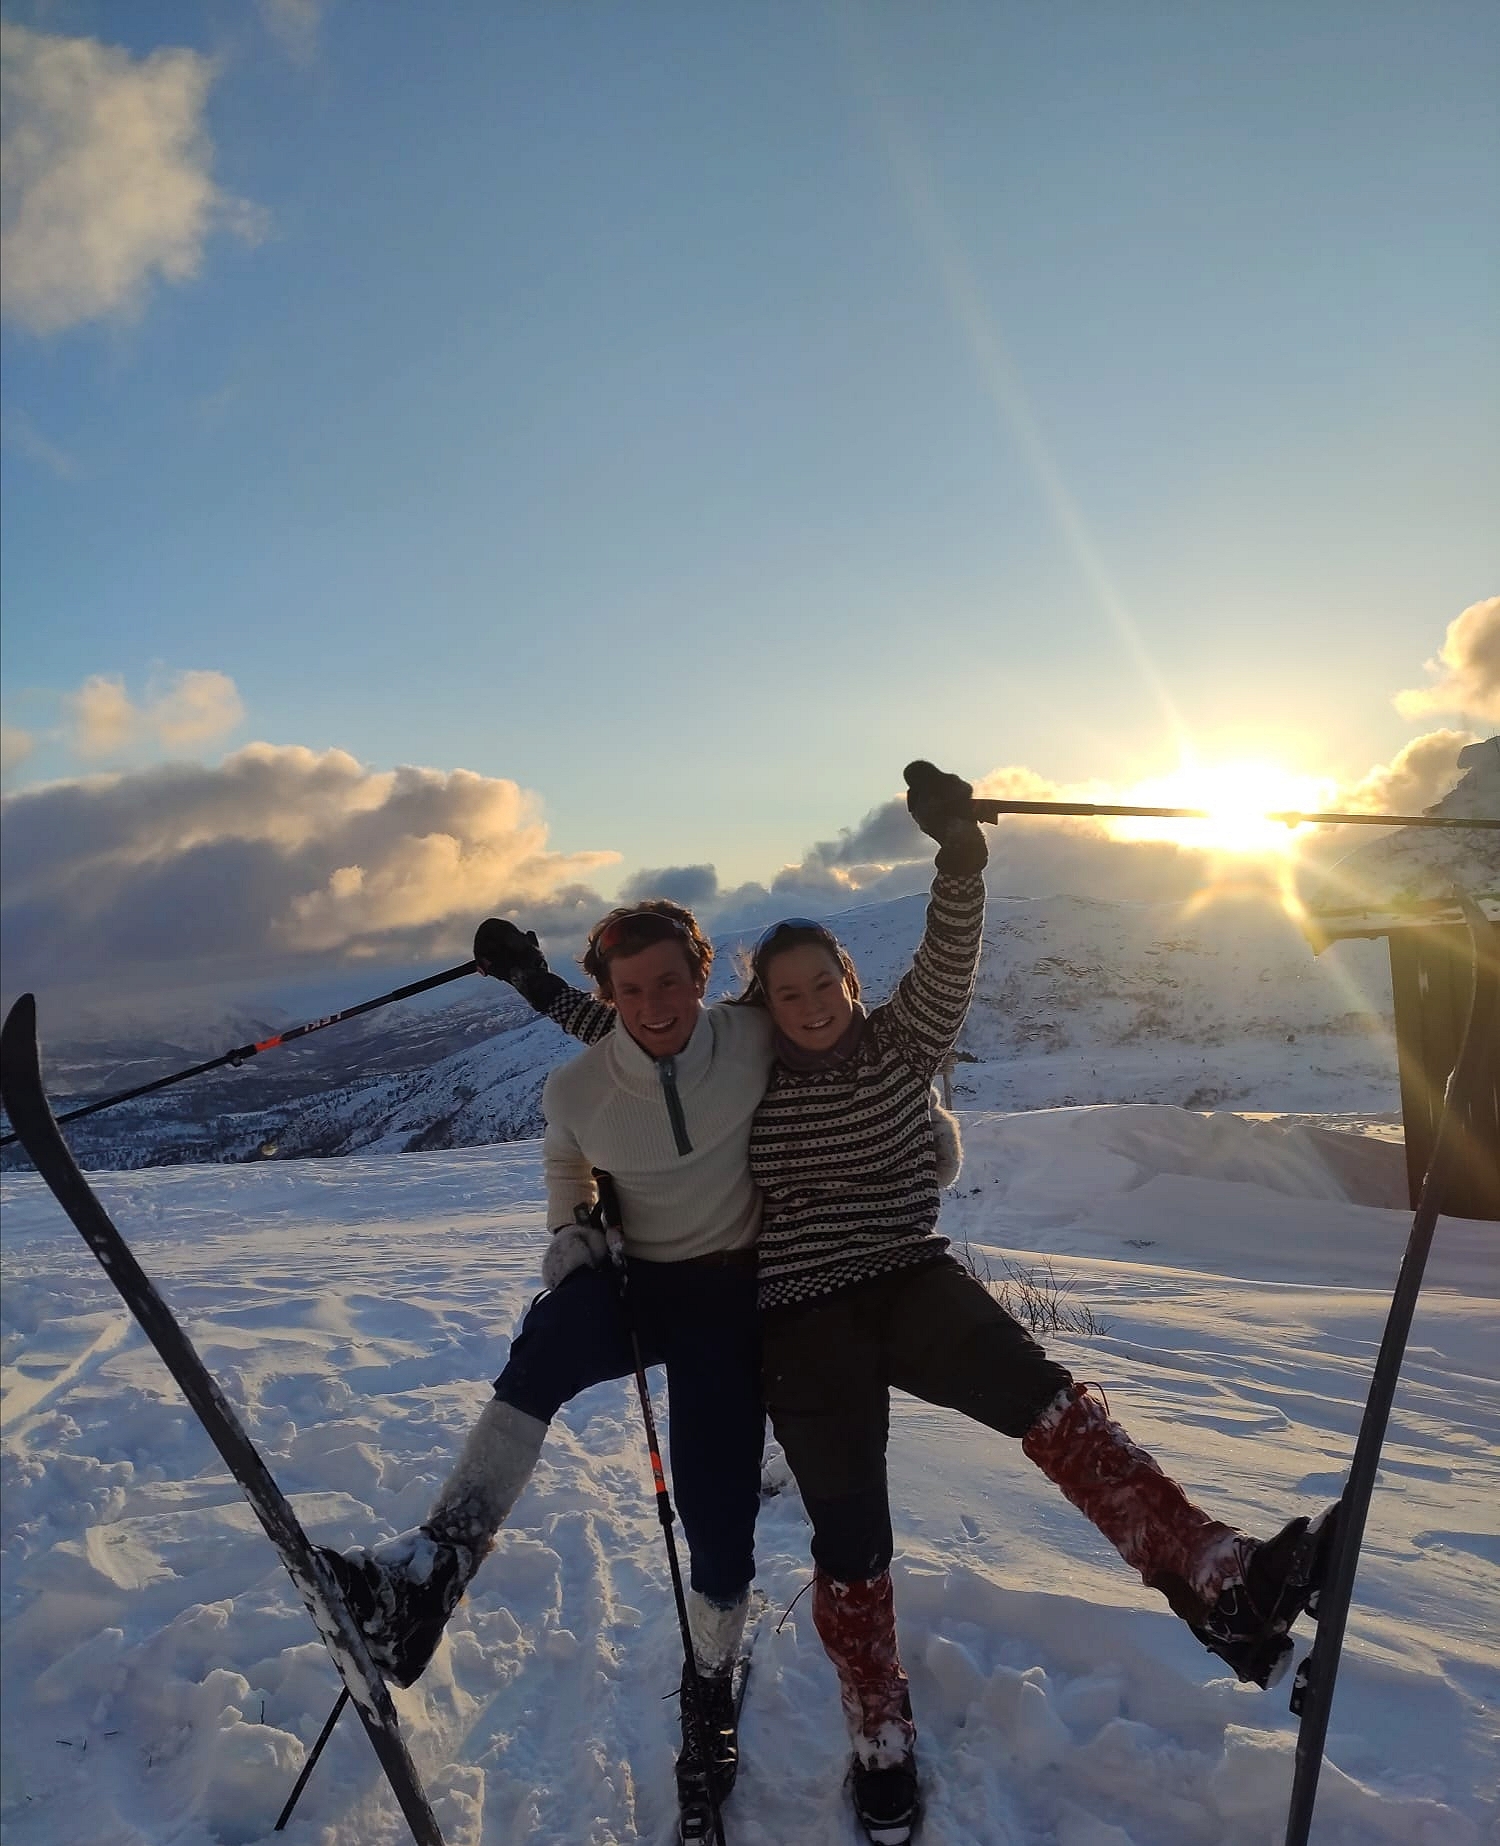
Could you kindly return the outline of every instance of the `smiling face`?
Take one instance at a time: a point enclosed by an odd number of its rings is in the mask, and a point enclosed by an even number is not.
[[[615,955],[608,963],[609,998],[613,1000],[620,1021],[633,1040],[654,1057],[674,1056],[685,1048],[699,1020],[706,983],[682,940],[672,939],[654,943],[630,955]]]
[[[808,1051],[826,1051],[835,1046],[853,1018],[853,1000],[835,955],[825,944],[807,941],[778,951],[766,959],[760,977],[774,1026],[797,1046]]]

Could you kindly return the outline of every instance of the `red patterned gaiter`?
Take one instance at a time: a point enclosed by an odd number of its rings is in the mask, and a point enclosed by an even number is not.
[[[1199,1621],[1228,1585],[1241,1579],[1241,1536],[1194,1505],[1175,1481],[1109,1417],[1106,1407],[1081,1384],[1074,1384],[1048,1407],[1022,1440],[1023,1451],[1103,1534],[1149,1586],[1160,1590],[1184,1619]]]
[[[813,1622],[839,1677],[842,1706],[856,1754],[867,1767],[887,1768],[903,1760],[913,1750],[915,1735],[907,1681],[898,1653],[890,1573],[849,1584],[817,1571],[814,1577]]]

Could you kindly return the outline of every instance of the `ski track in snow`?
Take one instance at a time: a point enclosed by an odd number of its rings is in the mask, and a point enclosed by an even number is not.
[[[4,1843],[13,1846],[250,1846],[273,1839],[273,1820],[338,1691],[333,1668],[239,1491],[82,1242],[35,1178],[7,1176],[4,1192]],[[1048,1342],[1211,1511],[1262,1532],[1339,1491],[1409,1222],[1406,1212],[1348,1203],[1302,1130],[1160,1106],[965,1117],[966,1161],[943,1226],[992,1269],[1050,1260],[1107,1329]],[[1236,1686],[1009,1442],[945,1412],[898,1398],[891,1446],[900,1630],[919,1726],[930,1846],[1270,1846],[1284,1825],[1294,1731],[1285,1694]],[[539,1149],[523,1143],[445,1153],[97,1176],[100,1194],[244,1420],[314,1539],[341,1547],[413,1526],[424,1513],[535,1289],[542,1245]],[[560,1413],[536,1474],[422,1681],[395,1700],[449,1846],[670,1844],[679,1643],[632,1383],[593,1390]],[[1317,1846],[1479,1846],[1500,1840],[1500,1413],[1496,1227],[1443,1219],[1419,1307],[1367,1533],[1314,1833]],[[764,1502],[758,1582],[771,1600],[743,1718],[741,1780],[725,1816],[730,1846],[859,1846],[842,1779],[847,1751],[833,1681],[804,1601],[775,1626],[808,1577],[807,1527],[793,1487]],[[392,1846],[409,1838],[358,1723],[346,1713],[284,1836],[291,1846]]]

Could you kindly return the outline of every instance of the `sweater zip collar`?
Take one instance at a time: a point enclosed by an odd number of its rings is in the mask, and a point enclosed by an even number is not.
[[[678,1155],[683,1156],[693,1151],[677,1084],[676,1056],[669,1055],[656,1060],[657,1068]]]

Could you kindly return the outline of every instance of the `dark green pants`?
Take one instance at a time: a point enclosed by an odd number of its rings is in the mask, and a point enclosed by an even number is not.
[[[1072,1378],[954,1259],[946,1258],[763,1317],[763,1356],[766,1405],[813,1524],[812,1556],[819,1568],[846,1583],[877,1576],[889,1566],[893,1546],[886,1473],[890,1388],[956,1410],[1008,1436],[1020,1438]]]

